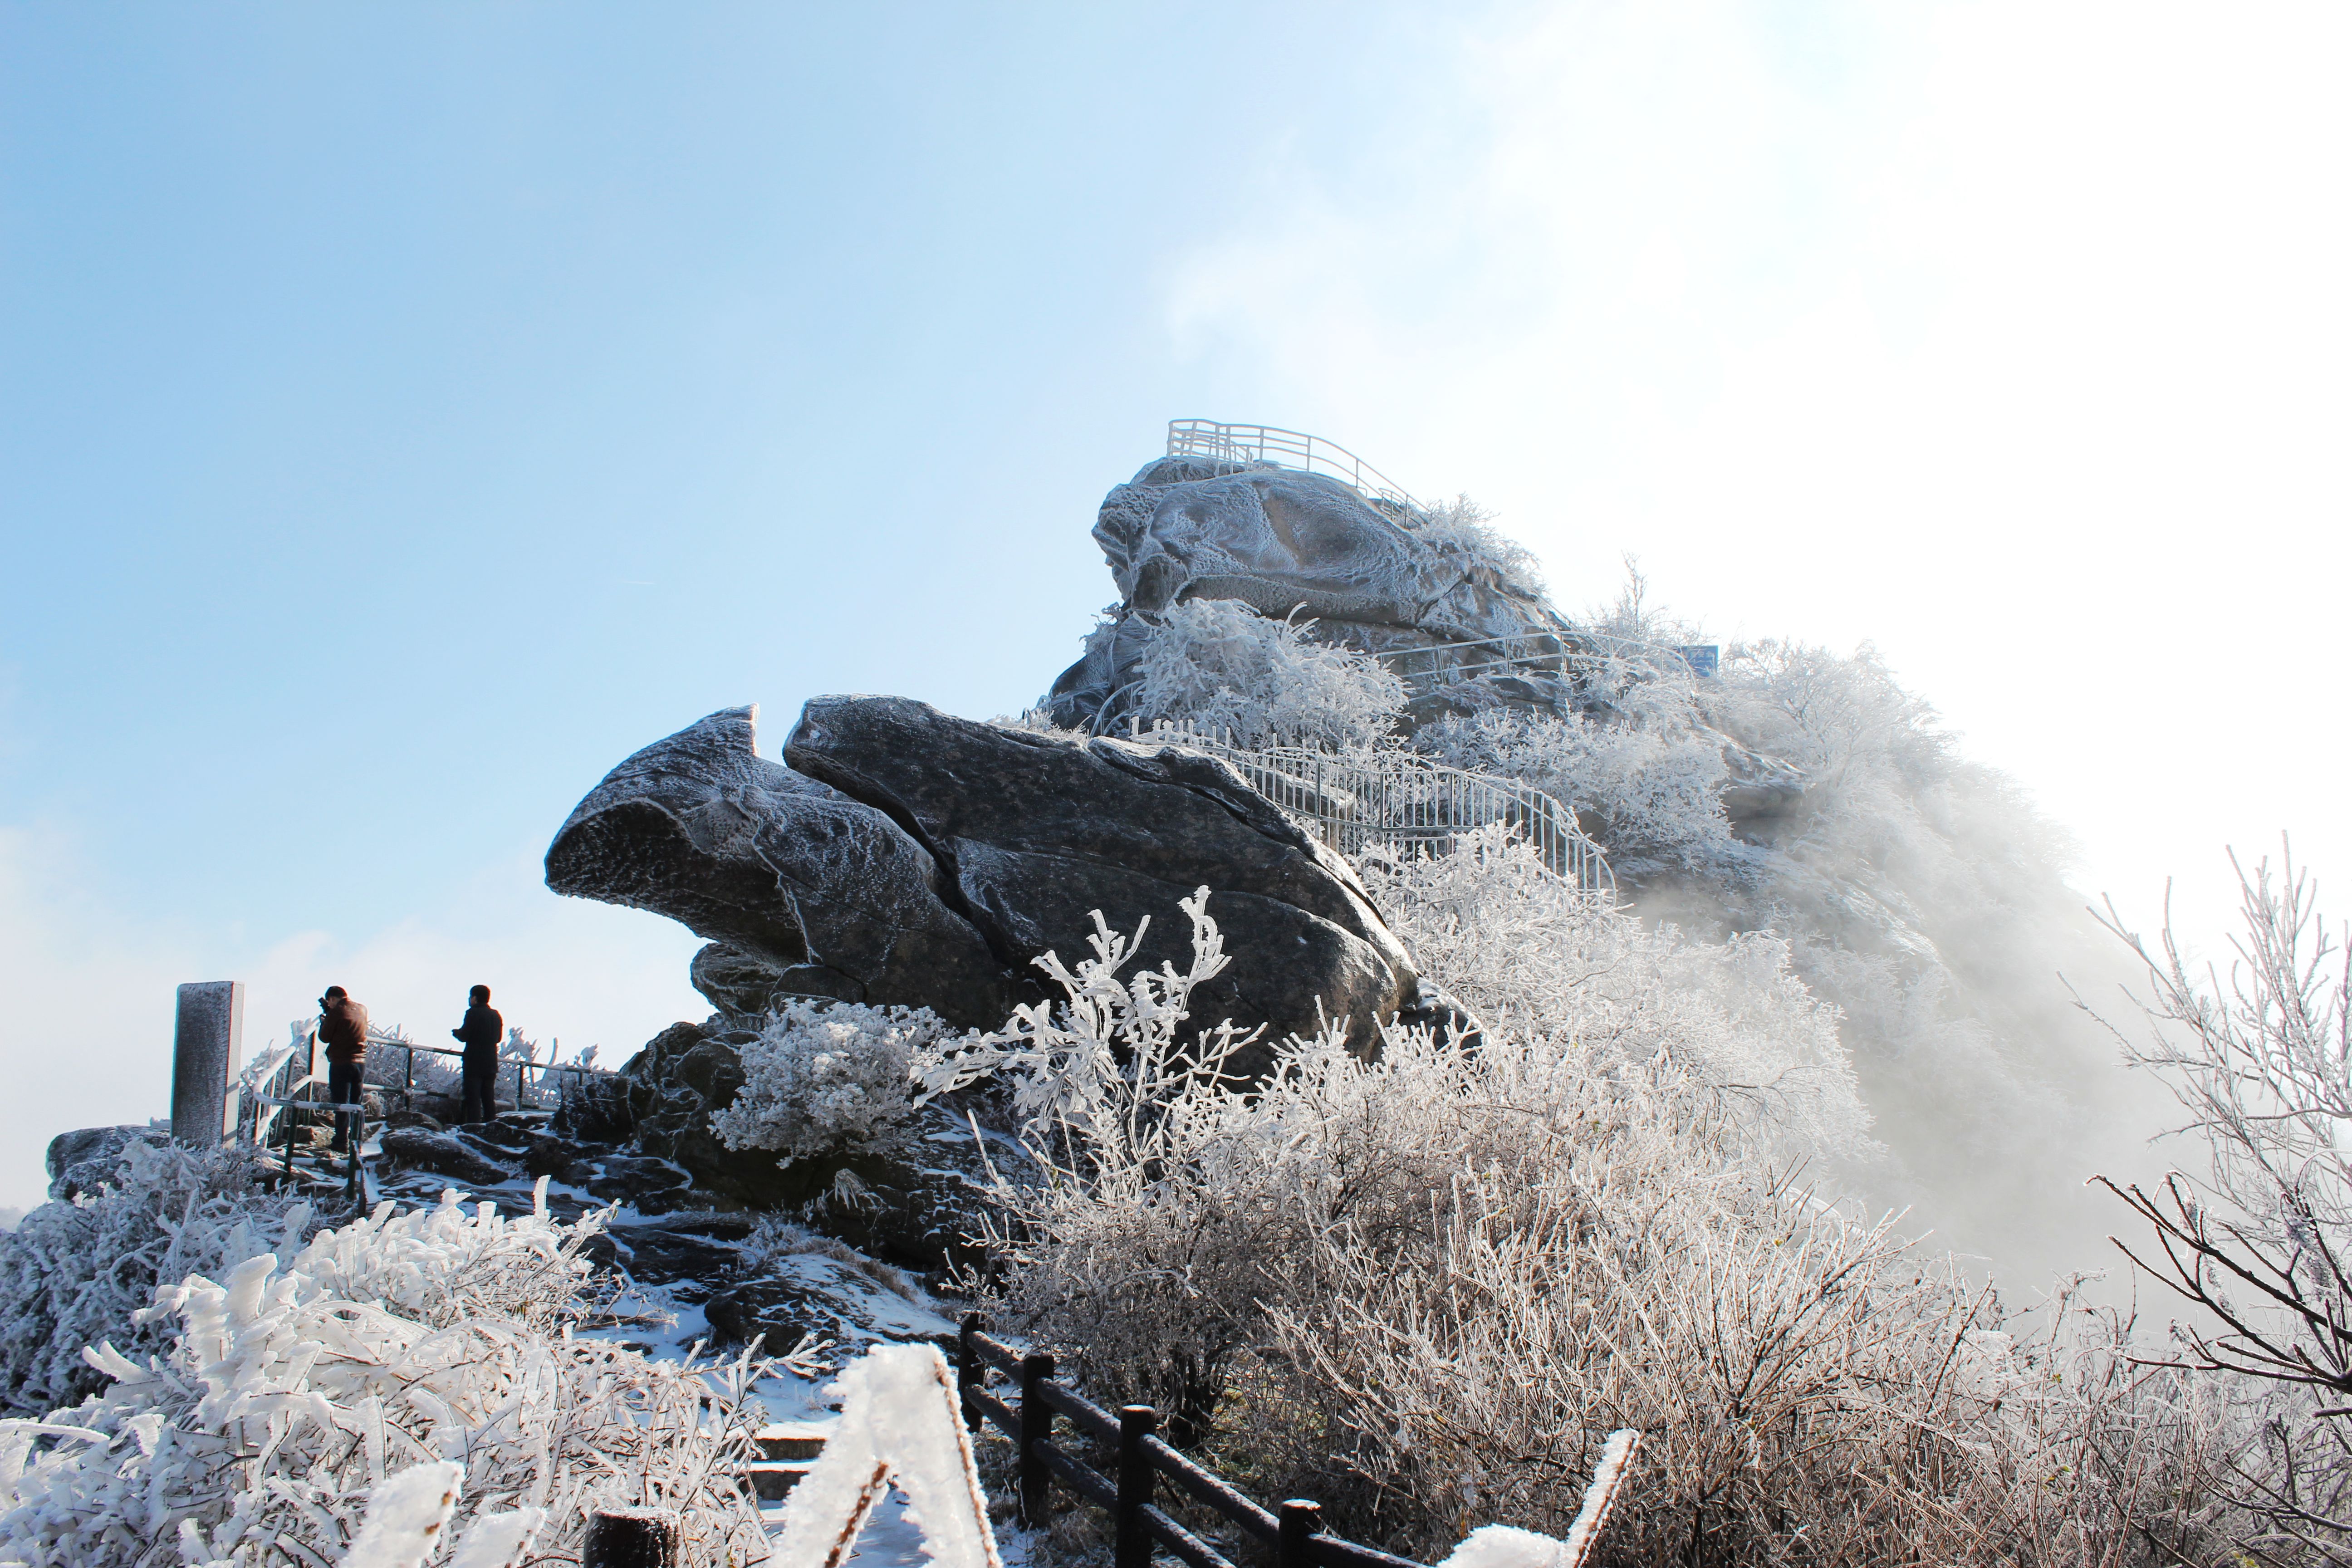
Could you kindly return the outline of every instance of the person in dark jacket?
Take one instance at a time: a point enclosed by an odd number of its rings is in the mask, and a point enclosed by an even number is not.
[[[489,1006],[490,992],[487,985],[477,984],[470,988],[468,1006],[461,1025],[450,1033],[463,1044],[463,1094],[460,1121],[471,1123],[493,1119],[496,1115],[495,1090],[499,1047],[505,1035],[502,1016]]]
[[[321,1016],[317,1036],[327,1050],[330,1098],[336,1103],[356,1107],[361,1102],[367,1050],[369,1019],[366,1008],[339,985],[331,985],[320,1000]],[[352,1147],[359,1113],[337,1111],[333,1151],[346,1152]]]

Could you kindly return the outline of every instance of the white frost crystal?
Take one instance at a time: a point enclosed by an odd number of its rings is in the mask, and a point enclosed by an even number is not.
[[[128,1568],[170,1562],[250,1568],[280,1562],[338,1562],[360,1528],[361,1500],[398,1474],[450,1461],[464,1473],[455,1522],[467,1526],[454,1562],[467,1568],[501,1568],[544,1523],[543,1552],[576,1552],[589,1509],[647,1504],[678,1510],[688,1540],[708,1561],[747,1561],[764,1548],[755,1507],[736,1479],[763,1415],[744,1395],[753,1366],[654,1363],[635,1351],[572,1336],[589,1266],[582,1252],[603,1216],[561,1226],[544,1212],[508,1220],[488,1204],[467,1209],[450,1193],[436,1208],[395,1215],[389,1205],[342,1230],[323,1232],[284,1266],[269,1253],[240,1262],[221,1283],[196,1274],[158,1293],[152,1314],[177,1317],[182,1331],[169,1355],[136,1364],[103,1342],[88,1354],[115,1382],[102,1394],[39,1422],[0,1422],[0,1563],[37,1568]]]

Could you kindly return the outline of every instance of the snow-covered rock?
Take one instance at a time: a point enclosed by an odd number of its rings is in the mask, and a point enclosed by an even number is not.
[[[1002,967],[974,928],[941,900],[940,868],[923,847],[887,815],[756,753],[756,708],[725,710],[640,751],[618,765],[582,801],[556,836],[546,858],[547,882],[557,892],[653,910],[776,968],[783,989],[856,1000],[928,1005],[960,1024],[992,1024],[1005,1010]]]
[[[547,857],[551,889],[665,912],[725,947],[698,956],[694,974],[731,1023],[784,994],[929,1008],[957,1026],[996,1026],[1017,1002],[1043,996],[1033,961],[1051,951],[1070,961],[1086,952],[1097,910],[1121,931],[1153,922],[1137,957],[1143,968],[1190,956],[1176,906],[1197,887],[1210,888],[1234,960],[1198,1003],[1199,1024],[1265,1025],[1268,1041],[1316,1032],[1321,1014],[1349,1019],[1356,1037],[1370,1039],[1375,1020],[1424,1012],[1412,960],[1373,910],[1351,868],[1214,760],[1186,749],[1103,741],[1084,743],[955,718],[904,698],[838,697],[812,700],[786,744],[787,768],[757,756],[752,709],[722,711],[633,756],[595,788],[563,826]],[[688,1084],[709,1110],[722,1107],[723,1055],[691,1048],[656,1081]],[[709,1134],[680,1122],[674,1130],[639,1129],[646,1149],[698,1170],[725,1163],[688,1144]],[[1235,1068],[1262,1071],[1271,1047]]]
[[[169,1142],[169,1134],[163,1130],[141,1125],[129,1124],[80,1129],[56,1135],[47,1145],[45,1168],[50,1180],[49,1198],[66,1202],[112,1176],[125,1149],[136,1142],[160,1145]]]
[[[1516,654],[1555,657],[1580,647],[1578,631],[1552,609],[1514,556],[1496,551],[1481,529],[1365,495],[1329,476],[1190,457],[1156,459],[1106,497],[1093,531],[1123,597],[1113,619],[1090,637],[1085,656],[1056,680],[1046,704],[1057,725],[1107,729],[1122,721],[1150,625],[1177,602],[1198,597],[1237,601],[1273,619],[1313,619],[1316,637],[1390,658],[1440,685],[1493,660],[1495,650],[1445,646],[1506,637]],[[1532,706],[1559,707],[1572,695],[1561,682],[1519,674],[1486,695]]]

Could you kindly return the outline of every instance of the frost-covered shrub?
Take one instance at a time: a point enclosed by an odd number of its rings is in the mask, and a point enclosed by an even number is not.
[[[1191,992],[1227,967],[1221,933],[1205,910],[1210,890],[1203,886],[1178,906],[1192,922],[1193,961],[1184,973],[1169,964],[1118,979],[1149,927],[1148,915],[1132,938],[1112,930],[1099,910],[1093,911],[1092,958],[1081,959],[1075,973],[1050,952],[1033,962],[1064,992],[1061,999],[1018,1006],[1003,1030],[932,1044],[917,1054],[911,1065],[924,1101],[983,1079],[1002,1079],[1010,1086],[1012,1106],[1028,1137],[1058,1135],[1073,1128],[1088,1142],[1110,1142],[1133,1133],[1130,1124],[1181,1091],[1211,1063],[1220,1063],[1257,1037],[1223,1023],[1191,1049],[1179,1049],[1179,1029],[1188,1017]]]
[[[992,1065],[1045,1081],[1074,1062],[1085,1081],[1062,1097],[1031,1085],[1033,1179],[999,1181],[989,1240],[1002,1263],[990,1307],[1073,1364],[1098,1399],[1158,1405],[1173,1442],[1200,1446],[1262,1493],[1322,1497],[1349,1532],[1430,1559],[1477,1522],[1563,1531],[1607,1433],[1629,1426],[1653,1435],[1604,1562],[2118,1562],[2152,1532],[2194,1545],[2201,1492],[2192,1484],[2222,1422],[2195,1379],[2134,1373],[2117,1329],[2062,1305],[2038,1341],[2021,1341],[1988,1289],[1769,1171],[1747,1107],[1690,1068],[1673,1019],[1655,1021],[1664,1046],[1645,1052],[1495,1021],[1475,1047],[1391,1027],[1371,1061],[1350,1053],[1338,1032],[1292,1045],[1272,1079],[1244,1089],[1166,1045],[1179,1037],[1158,1009],[1118,1010],[1110,973],[1127,949],[1108,937],[1059,984],[1105,1004],[1087,1033],[1111,1047],[999,1055]],[[1634,942],[1594,960],[1631,969],[1675,957]]]
[[[1668,1060],[1695,1084],[1722,1092],[1757,1152],[1787,1163],[1827,1161],[1844,1166],[1879,1155],[1833,1009],[1814,996],[1791,969],[1789,943],[1772,934],[1750,931],[1709,943],[1625,913],[1551,877],[1533,852],[1492,826],[1464,837],[1453,853],[1433,856],[1378,846],[1360,862],[1368,888],[1424,974],[1463,1001],[1492,1031],[1580,1056],[1602,1068]]]
[[[1391,734],[1402,712],[1405,696],[1402,681],[1376,658],[1311,640],[1298,626],[1266,617],[1236,602],[1203,598],[1172,605],[1144,638],[1135,710],[1143,722],[1189,721],[1207,732],[1227,732],[1239,744],[1300,744],[1328,747],[1370,744]]]
[[[873,1145],[890,1137],[911,1113],[910,1068],[916,1053],[947,1034],[949,1026],[929,1009],[794,1001],[766,1021],[758,1041],[740,1051],[746,1081],[730,1104],[712,1114],[711,1127],[730,1149],[768,1149],[781,1152],[784,1161]]]
[[[1560,799],[1605,846],[1622,876],[1638,876],[1646,869],[1724,873],[1747,865],[1753,854],[1733,837],[1721,799],[1727,774],[1721,738],[1691,724],[1635,725],[1580,715],[1558,720],[1511,708],[1498,708],[1470,715],[1453,715],[1417,732],[1415,745],[1455,767],[1523,780]]]
[[[1493,515],[1464,494],[1451,501],[1435,504],[1415,516],[1411,526],[1422,541],[1466,568],[1485,570],[1503,584],[1530,596],[1540,598],[1545,592],[1539,563],[1534,553],[1493,526]]]
[[[332,1563],[356,1533],[362,1497],[387,1476],[421,1463],[452,1459],[464,1468],[458,1522],[507,1510],[545,1509],[544,1555],[576,1560],[590,1508],[651,1505],[678,1510],[697,1561],[749,1563],[766,1552],[757,1513],[737,1477],[765,1413],[744,1394],[752,1365],[733,1363],[714,1381],[693,1364],[654,1363],[630,1349],[572,1336],[589,1272],[582,1252],[602,1216],[560,1226],[545,1215],[503,1219],[489,1204],[466,1210],[450,1194],[438,1208],[394,1215],[390,1205],[341,1231],[324,1232],[285,1264],[266,1252],[227,1269],[220,1284],[200,1274],[157,1292],[152,1316],[180,1331],[169,1354],[140,1364],[102,1343],[90,1359],[116,1382],[91,1400],[37,1423],[0,1422],[0,1563],[79,1568],[177,1562],[203,1564]]]
[[[0,1414],[37,1416],[102,1387],[106,1377],[83,1361],[82,1348],[109,1339],[135,1358],[162,1351],[169,1341],[165,1327],[133,1321],[152,1302],[156,1287],[193,1273],[223,1274],[252,1257],[300,1245],[312,1221],[308,1206],[262,1185],[254,1158],[231,1147],[206,1151],[136,1142],[125,1148],[111,1181],[75,1200],[37,1205],[0,1241]]]

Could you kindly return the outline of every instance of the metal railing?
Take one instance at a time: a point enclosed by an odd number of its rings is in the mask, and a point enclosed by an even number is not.
[[[1276,1568],[1423,1568],[1423,1564],[1325,1532],[1319,1502],[1292,1499],[1269,1510],[1158,1436],[1158,1412],[1147,1405],[1123,1405],[1115,1415],[1084,1398],[1055,1377],[1055,1359],[1048,1353],[1024,1353],[984,1332],[977,1313],[964,1318],[959,1338],[958,1391],[966,1424],[975,1433],[989,1422],[1014,1443],[1019,1518],[1031,1530],[1045,1526],[1055,1484],[1113,1516],[1113,1568],[1149,1568],[1156,1549],[1162,1549],[1192,1568],[1236,1568],[1231,1559],[1158,1505],[1161,1479],[1270,1552]],[[1640,1435],[1629,1430],[1611,1435],[1580,1510],[1557,1560],[1560,1568],[1581,1568],[1606,1526]],[[1056,1439],[1057,1415],[1110,1463],[1108,1475],[1080,1457],[1081,1444]],[[1013,1405],[986,1387],[991,1371],[1009,1379],[1020,1401]]]
[[[319,1032],[313,1026],[304,1041],[285,1047],[286,1055],[272,1067],[265,1059],[240,1087],[236,1136],[240,1142],[265,1151],[282,1126],[284,1173],[290,1180],[295,1173],[296,1120],[286,1113],[295,1110],[352,1118],[348,1177],[354,1202],[373,1203],[373,1180],[361,1150],[366,1132],[364,1100],[345,1103],[325,1098],[329,1079],[318,1068]],[[395,1086],[366,1077],[377,1049],[404,1052],[402,1109],[412,1109],[415,1091],[415,1058],[418,1053],[463,1058],[463,1050],[419,1045],[401,1037],[371,1034],[368,1039],[368,1060],[362,1064],[362,1089],[393,1089]],[[547,1075],[603,1076],[596,1068],[553,1062],[541,1063],[501,1057],[491,1097],[496,1100],[496,1079],[510,1064],[515,1069],[515,1109],[530,1109],[529,1074],[539,1074],[542,1106]],[[568,1104],[572,1080],[567,1077],[557,1079],[557,1110]]]
[[[1663,645],[1580,629],[1570,634],[1533,631],[1500,637],[1384,649],[1373,654],[1404,682],[1444,685],[1489,673],[1519,671],[1566,679],[1611,666],[1646,666],[1662,673],[1713,679],[1719,670],[1718,645]],[[1452,653],[1461,657],[1450,661],[1435,656]]]
[[[1353,858],[1375,843],[1396,842],[1431,852],[1450,852],[1464,833],[1497,824],[1529,846],[1550,873],[1580,889],[1615,900],[1616,884],[1602,848],[1579,827],[1572,811],[1553,796],[1521,781],[1466,772],[1400,751],[1328,752],[1302,747],[1248,747],[1183,726],[1160,723],[1148,731],[1130,722],[1130,740],[1198,749],[1229,763],[1257,791],[1336,851]]]
[[[1167,453],[1171,456],[1204,456],[1217,460],[1273,466],[1338,478],[1366,495],[1416,513],[1427,510],[1404,490],[1356,455],[1332,442],[1307,433],[1255,425],[1239,425],[1193,419],[1169,422]]]

